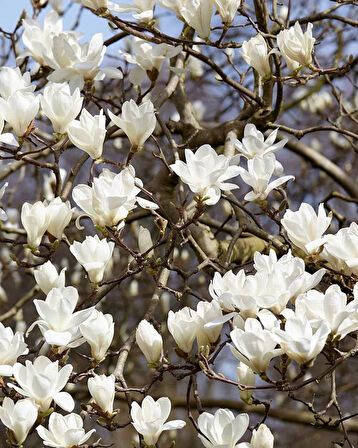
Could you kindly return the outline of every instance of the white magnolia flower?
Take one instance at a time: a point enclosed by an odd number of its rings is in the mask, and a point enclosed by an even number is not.
[[[293,244],[308,254],[315,253],[326,241],[326,237],[323,237],[324,232],[328,229],[332,219],[332,214],[326,216],[323,204],[320,204],[318,210],[318,215],[316,213],[311,205],[307,203],[302,203],[300,206],[298,211],[294,212],[287,210],[281,222],[287,233],[288,237]]]
[[[254,68],[263,79],[271,75],[271,71],[268,47],[265,38],[261,34],[257,34],[254,38],[253,36],[249,41],[244,41],[242,45],[242,49],[241,54],[246,63]]]
[[[239,6],[240,6],[240,0],[213,0],[216,7],[221,17],[223,23],[226,24],[231,24],[234,19]]]
[[[245,183],[252,187],[252,191],[246,194],[244,198],[246,201],[265,200],[270,192],[274,189],[277,188],[285,183],[289,180],[294,179],[294,176],[289,175],[281,177],[271,182],[270,180],[275,170],[275,164],[276,160],[273,154],[269,153],[264,156],[257,156],[252,159],[248,160],[248,171],[241,167],[239,167],[240,172],[239,173]]]
[[[153,248],[153,243],[149,229],[146,228],[142,226],[140,226],[138,230],[138,244],[139,250],[142,254],[143,253],[147,252],[152,246]],[[146,256],[150,257],[154,255],[154,250],[152,250]]]
[[[46,208],[47,218],[48,219],[47,232],[57,239],[61,240],[65,227],[70,223],[72,216],[72,209],[69,201],[63,202],[60,197],[56,197],[50,201]]]
[[[102,109],[99,115],[92,116],[86,109],[83,109],[79,120],[75,120],[70,123],[67,128],[68,136],[71,141],[75,146],[84,151],[93,159],[96,159],[102,156],[104,142],[106,134],[106,120]]]
[[[3,197],[5,193],[5,191],[8,185],[8,182],[6,182],[0,189],[0,202]],[[5,211],[1,208],[0,209],[0,220],[5,221],[7,219],[7,215]],[[1,135],[0,137],[1,139]]]
[[[274,339],[279,343],[282,349],[288,356],[299,364],[304,364],[315,359],[322,350],[330,332],[330,329],[326,321],[321,322],[317,329],[314,329],[305,315],[287,308],[283,313],[286,319],[285,329],[275,328],[272,330]]]
[[[153,45],[149,42],[136,37],[133,37],[130,42],[132,54],[120,51],[119,52],[127,62],[137,65],[136,69],[133,70],[130,75],[130,79],[139,79],[139,84],[144,80],[146,73],[153,82],[157,78],[164,62],[177,55],[182,51],[182,46],[175,47],[164,43]]]
[[[131,413],[132,423],[137,432],[142,435],[146,444],[150,446],[155,445],[162,432],[168,430],[174,430],[183,428],[186,424],[183,420],[175,420],[167,422],[171,409],[171,403],[168,397],[161,397],[156,401],[150,396],[146,396],[143,400],[141,405],[134,401],[131,408]]]
[[[67,132],[68,125],[77,117],[82,107],[83,99],[80,95],[80,91],[77,87],[71,95],[71,93],[69,84],[65,83],[60,84],[56,83],[48,83],[45,88],[43,93],[40,97],[42,110],[51,122],[55,133],[63,134]]]
[[[116,126],[123,130],[129,139],[132,146],[132,151],[137,151],[141,149],[146,140],[150,137],[154,130],[156,125],[156,120],[153,103],[151,101],[147,101],[138,106],[133,99],[125,102],[122,107],[122,112],[120,116],[116,116],[108,109],[108,113],[111,119]]]
[[[199,37],[203,39],[207,39],[210,34],[210,30],[211,20],[213,13],[213,0],[182,0],[179,7],[181,17],[197,32]]]
[[[97,234],[93,237],[88,235],[82,243],[76,241],[70,246],[70,250],[80,264],[84,267],[88,274],[91,282],[97,283],[102,281],[106,268],[111,260],[115,244],[112,242],[108,242],[106,238],[100,240]]]
[[[220,336],[222,324],[217,325],[213,326],[207,326],[206,324],[217,320],[222,317],[222,312],[219,303],[214,300],[210,302],[204,302],[202,301],[198,303],[197,308],[195,315],[197,325],[196,336],[199,350],[203,346],[213,344],[217,341]]]
[[[77,185],[73,190],[72,196],[77,205],[91,218],[94,224],[101,227],[110,226],[108,227],[117,226],[120,228],[124,226],[124,220],[130,211],[136,208],[137,202],[141,207],[155,209],[159,207],[152,202],[142,199],[137,196],[141,191],[138,186],[142,187],[143,183],[139,178],[135,177],[135,172],[133,166],[129,166],[117,174],[105,168],[99,176],[94,178],[91,186],[83,184]]]
[[[4,100],[8,100],[11,95],[17,91],[28,92],[33,92],[36,87],[31,85],[31,77],[29,71],[22,74],[19,67],[14,68],[8,67],[0,67],[0,95]]]
[[[39,99],[31,92],[24,92],[20,90],[16,90],[7,100],[0,98],[0,113],[3,119],[11,126],[18,137],[25,135],[29,127],[37,115],[39,108]]]
[[[295,25],[287,30],[281,30],[277,37],[277,42],[279,49],[285,60],[289,69],[293,72],[300,67],[309,65],[312,61],[312,53],[314,46],[315,40],[312,36],[312,32],[313,24],[308,23],[306,32],[304,34],[298,21]]]
[[[103,374],[101,375],[96,375],[95,373],[94,377],[88,379],[87,387],[94,401],[105,413],[109,414],[113,414],[113,407],[115,396],[115,376],[111,375],[107,376]]]
[[[108,4],[107,0],[74,0],[75,2],[80,3],[84,6],[88,8],[92,9],[95,11],[99,9],[106,9],[108,8]]]
[[[2,422],[12,433],[13,442],[16,442],[17,445],[21,445],[26,439],[28,434],[38,417],[38,407],[29,399],[23,399],[19,400],[15,403],[10,397],[5,397],[0,408],[0,418]]]
[[[72,365],[68,364],[63,367],[59,370],[58,361],[53,362],[48,358],[44,356],[39,356],[32,362],[28,360],[24,364],[16,363],[13,368],[13,375],[18,385],[8,383],[8,386],[15,389],[20,394],[29,398],[39,406],[41,412],[47,411],[54,399],[56,404],[67,412],[71,412],[74,407],[74,401],[70,394],[66,392],[61,392],[65,386],[73,369]]]
[[[91,436],[95,432],[95,428],[86,433],[83,427],[83,420],[78,414],[72,413],[64,416],[54,411],[49,418],[48,429],[41,425],[40,425],[35,429],[43,441],[43,445],[56,448],[69,448],[78,446],[84,444]]]
[[[114,334],[114,324],[112,314],[104,314],[96,310],[93,310],[92,314],[85,322],[80,325],[80,332],[90,346],[91,348],[91,355],[97,362],[101,362],[105,357],[107,350],[112,342]]]
[[[183,182],[187,184],[192,192],[200,196],[203,201],[208,205],[213,205],[217,203],[221,196],[221,191],[229,191],[239,187],[234,184],[225,182],[229,179],[235,177],[239,174],[241,169],[237,166],[232,165],[236,159],[230,159],[224,155],[218,155],[214,149],[209,145],[202,145],[195,153],[189,149],[185,149],[185,153],[186,163],[182,161],[177,161],[169,167],[180,177]]]
[[[260,374],[265,372],[272,358],[279,356],[283,353],[283,350],[276,348],[277,343],[272,332],[263,328],[261,324],[258,320],[249,317],[245,322],[244,330],[237,328],[231,331],[230,336],[235,347],[230,344],[230,348],[234,356],[240,361],[244,363],[251,368],[253,372]]]
[[[243,448],[247,445],[242,443],[238,444],[239,441],[247,430],[249,423],[249,418],[248,414],[240,414],[235,417],[231,411],[227,409],[218,409],[214,415],[207,412],[200,414],[198,421],[198,426],[202,434],[198,435],[205,448],[216,448],[220,447],[231,448]]]
[[[253,430],[252,437],[250,443],[251,448],[273,448],[274,446],[274,437],[269,428],[264,424],[260,424],[259,428]]]
[[[2,117],[0,117],[0,143],[4,143],[8,145],[18,147],[19,145],[16,139],[12,133],[8,133],[8,132],[3,133],[5,123]]]
[[[140,349],[146,358],[149,363],[155,363],[159,361],[161,357],[163,348],[163,341],[161,336],[159,332],[155,329],[153,325],[146,320],[142,320],[139,324],[136,331],[136,341]]]
[[[59,274],[58,273],[56,268],[51,261],[47,261],[34,271],[34,275],[36,282],[42,291],[47,294],[54,288],[63,288],[65,285],[65,274],[66,268],[63,268]]]
[[[197,326],[195,313],[190,307],[185,307],[180,310],[174,313],[171,309],[168,314],[168,322],[167,320],[168,329],[175,341],[178,346],[182,351],[186,353],[190,353],[195,338],[197,333]]]
[[[16,332],[15,335],[13,331],[10,327],[6,327],[0,322],[0,376],[12,376],[13,366],[16,362],[19,356],[27,354],[28,352],[27,344],[24,342],[24,338],[22,332]]]
[[[155,4],[155,0],[132,0],[132,4],[120,3],[120,4],[108,2],[108,8],[112,11],[118,14],[121,13],[129,13],[134,12],[137,14],[132,14],[134,18],[141,22],[148,22],[152,21],[153,17],[153,11]]]
[[[37,324],[46,341],[49,345],[53,345],[61,347],[77,347],[86,341],[81,336],[79,325],[86,321],[92,313],[93,308],[89,308],[81,311],[74,312],[79,298],[77,290],[72,286],[57,288],[51,289],[47,296],[45,301],[35,299],[34,304],[41,320],[35,321],[28,330],[28,334]]]
[[[358,330],[358,289],[356,286],[354,292],[355,294],[354,299],[347,305],[347,296],[343,293],[338,285],[332,285],[323,293],[315,290],[311,290],[298,297],[295,304],[297,313],[305,315],[314,329],[318,328],[322,321],[326,322],[330,329],[330,334],[334,340],[341,340],[349,333]]]
[[[250,386],[254,386],[255,384],[255,374],[247,364],[240,362],[237,368],[237,375],[238,381],[241,385]],[[246,390],[240,390],[240,396],[242,400],[250,404],[250,400],[253,394],[253,390],[248,389]]]
[[[330,265],[337,270],[343,269],[346,273],[351,273],[358,274],[358,223],[352,222],[349,227],[341,228],[335,235],[326,235],[326,242],[324,246],[324,250],[322,254],[322,258],[327,259]]]
[[[22,207],[21,216],[21,222],[27,233],[27,239],[28,243],[32,248],[36,248],[40,245],[42,237],[47,229],[48,223],[48,217],[46,207],[40,200],[32,204],[25,202]]]
[[[56,35],[62,32],[63,27],[62,20],[55,11],[52,11],[46,15],[43,24],[37,21],[28,17],[22,21],[24,29],[22,36],[22,40],[27,50],[22,56],[31,56],[43,66],[45,63],[45,57],[48,58],[52,53],[52,38]]]
[[[181,14],[181,8],[183,3],[182,1],[172,0],[157,0],[157,3],[164,8],[166,8],[174,12],[177,16],[177,17],[182,19]]]

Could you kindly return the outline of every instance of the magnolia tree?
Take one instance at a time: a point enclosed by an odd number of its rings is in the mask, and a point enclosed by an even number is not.
[[[1,33],[0,104],[1,256],[0,331],[1,439],[13,447],[150,447],[263,448],[328,446],[351,447],[358,443],[356,356],[358,349],[358,226],[356,220],[358,193],[356,158],[358,113],[357,87],[357,1],[223,0],[133,0],[127,4],[98,0],[31,0],[4,4],[7,9],[19,9],[15,27],[4,24]]]

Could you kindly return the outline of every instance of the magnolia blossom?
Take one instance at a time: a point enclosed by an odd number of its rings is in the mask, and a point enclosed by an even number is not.
[[[136,341],[140,349],[146,358],[149,363],[155,363],[159,361],[161,357],[163,348],[163,341],[161,336],[159,332],[155,329],[153,325],[146,320],[142,320],[139,324],[136,331]]]
[[[31,84],[31,77],[29,71],[22,74],[19,67],[14,68],[6,67],[0,67],[0,95],[4,100],[8,100],[11,95],[17,91],[28,92],[32,92],[35,90],[35,86]]]
[[[168,329],[175,341],[178,346],[182,351],[186,353],[190,353],[197,332],[197,328],[195,312],[189,307],[185,307],[177,312],[169,311],[168,316],[168,322],[167,320]]]
[[[154,130],[156,125],[156,120],[153,103],[151,101],[147,101],[138,106],[133,99],[125,102],[122,107],[122,112],[120,116],[115,116],[109,109],[108,112],[109,116],[115,125],[124,131],[129,139],[132,146],[132,151],[137,151],[141,149],[146,140],[150,137]]]
[[[111,259],[115,245],[114,242],[108,242],[106,238],[100,240],[97,234],[93,237],[88,235],[82,243],[75,241],[73,243],[70,247],[71,252],[88,273],[90,281],[97,283],[103,280],[105,270]]]
[[[271,432],[269,428],[264,424],[260,424],[259,428],[253,430],[252,437],[250,443],[251,448],[273,448],[274,446],[274,437]]]
[[[137,402],[132,402],[131,412],[132,424],[138,433],[142,435],[145,443],[150,446],[155,445],[163,431],[170,430],[182,429],[186,424],[183,420],[175,420],[167,422],[171,409],[171,403],[168,397],[161,397],[156,401],[150,396],[146,396],[143,400],[140,406]]]
[[[48,217],[46,207],[40,200],[32,204],[25,202],[22,207],[21,216],[21,222],[27,233],[27,239],[28,243],[32,248],[36,248],[40,245],[42,237],[47,229],[48,223]]]
[[[56,268],[50,260],[49,260],[34,271],[34,275],[36,282],[42,291],[47,294],[54,288],[63,288],[65,285],[65,274],[66,268],[63,268],[59,274],[58,273]]]
[[[57,239],[61,239],[65,228],[70,222],[72,217],[72,209],[69,201],[63,202],[60,197],[56,197],[50,201],[46,208],[47,218],[48,219],[47,232],[51,235]]]
[[[91,9],[95,10],[95,11],[99,9],[107,9],[108,5],[108,4],[107,0],[73,0],[80,3],[84,6]]]
[[[263,79],[271,75],[271,70],[269,58],[269,53],[266,41],[262,34],[258,34],[254,37],[253,37],[248,41],[244,41],[242,44],[242,49],[241,54],[246,63],[254,68]]]
[[[25,362],[25,366],[17,362],[13,368],[13,375],[18,385],[8,383],[8,386],[14,389],[20,394],[29,398],[38,405],[41,412],[47,411],[54,399],[56,404],[67,412],[71,412],[74,407],[74,403],[73,399],[69,393],[60,391],[65,387],[73,368],[70,364],[66,365],[59,370],[58,361],[53,362],[48,358],[44,356],[39,356],[32,362],[28,360]]]
[[[0,322],[0,376],[11,376],[13,371],[13,366],[16,362],[19,356],[27,354],[28,352],[27,344],[24,342],[24,338],[22,332],[16,332],[15,335],[13,331],[10,327],[6,327]]]
[[[235,357],[252,369],[252,371],[259,374],[265,372],[272,358],[279,356],[283,353],[283,350],[276,348],[277,343],[271,331],[264,329],[259,321],[249,317],[245,322],[244,330],[239,328],[235,328],[231,331],[230,336],[234,346],[230,345],[230,349]]]
[[[8,185],[7,181],[0,189],[0,202],[3,197],[5,193],[5,191]],[[5,220],[7,219],[7,215],[5,211],[1,208],[0,209],[0,220],[6,221]]]
[[[77,87],[71,95],[70,86],[66,83],[59,84],[57,83],[48,83],[46,86],[42,95],[40,95],[41,105],[44,114],[48,117],[52,124],[54,132],[59,134],[63,134],[67,132],[68,125],[77,117],[82,107],[83,98],[80,95],[80,91]]]
[[[216,7],[221,17],[223,23],[226,24],[231,24],[235,17],[237,11],[240,5],[240,0],[213,0]]]
[[[221,333],[222,325],[209,326],[206,324],[218,319],[218,318],[222,317],[222,312],[219,303],[213,300],[212,302],[204,302],[202,301],[198,303],[197,308],[195,315],[197,326],[196,335],[198,346],[198,348],[208,345],[213,344],[217,341]]]
[[[103,374],[101,375],[94,375],[94,377],[88,379],[87,387],[94,401],[103,411],[109,415],[113,413],[113,405],[115,397],[115,376],[111,375],[107,376]]]
[[[17,445],[21,445],[25,441],[30,430],[36,421],[38,416],[38,407],[29,399],[23,399],[19,400],[15,403],[10,397],[5,397],[0,408],[0,418],[2,422],[11,432],[12,442]]]
[[[323,204],[320,204],[318,210],[318,214],[316,214],[312,206],[307,203],[302,203],[300,206],[298,211],[294,212],[287,210],[281,222],[287,233],[288,237],[293,244],[304,251],[309,254],[315,253],[326,241],[326,237],[323,237],[324,232],[328,229],[332,219],[332,215],[326,216]]]
[[[213,205],[217,203],[221,196],[221,191],[229,191],[239,187],[234,184],[225,182],[229,179],[237,176],[240,172],[241,168],[233,165],[236,159],[230,159],[224,155],[218,155],[214,149],[209,145],[202,145],[195,153],[189,149],[185,149],[185,155],[186,163],[179,160],[170,166],[175,173],[180,177],[182,181],[188,185],[192,192],[198,195],[208,205]]]
[[[306,32],[304,34],[298,21],[295,25],[287,30],[282,30],[277,36],[277,44],[281,53],[286,61],[287,65],[291,71],[295,71],[301,66],[306,66],[312,63],[312,53],[314,46],[315,40],[312,36],[312,32],[313,24],[308,23]]]
[[[132,4],[120,3],[121,4],[113,3],[109,2],[108,7],[111,10],[116,13],[129,13],[134,12],[137,14],[132,14],[134,18],[141,22],[150,22],[153,18],[153,11],[155,4],[155,0],[132,0]]]
[[[31,92],[18,90],[6,99],[0,98],[0,113],[5,121],[11,126],[18,137],[25,135],[28,129],[38,112],[39,108],[39,99]]]
[[[103,150],[103,146],[106,134],[106,120],[102,109],[99,115],[92,116],[86,109],[83,109],[79,120],[75,120],[70,123],[67,128],[68,136],[71,141],[75,146],[84,151],[93,159],[101,157]]]
[[[273,189],[277,188],[285,183],[289,180],[294,179],[294,176],[289,175],[281,177],[271,182],[270,180],[275,170],[275,156],[270,153],[263,156],[257,156],[252,159],[248,160],[248,171],[241,167],[239,167],[239,173],[245,183],[252,187],[252,191],[246,194],[244,198],[247,201],[253,201],[258,200],[262,201],[266,199],[268,195]]]
[[[74,312],[78,301],[78,292],[73,286],[57,288],[51,289],[47,296],[45,301],[34,299],[34,304],[41,319],[34,322],[28,330],[28,334],[37,324],[40,329],[45,339],[48,344],[63,347],[76,347],[85,342],[79,329],[79,325],[86,321],[92,313],[93,308],[89,308],[81,311]]]
[[[130,211],[136,208],[137,202],[141,207],[155,209],[159,207],[152,202],[148,201],[137,196],[141,191],[139,187],[143,186],[142,182],[139,178],[135,177],[135,172],[133,166],[129,166],[117,174],[105,168],[98,177],[95,177],[91,186],[84,184],[77,185],[73,190],[72,196],[77,205],[92,219],[93,223],[101,227],[110,226],[108,227],[117,226],[120,228],[124,226],[124,220]]]
[[[210,35],[210,31],[211,20],[213,13],[213,0],[182,0],[180,3],[180,14],[183,19],[197,32],[199,37],[203,39],[207,39]]]
[[[249,425],[249,418],[248,414],[240,414],[235,417],[231,411],[227,409],[218,409],[214,415],[207,412],[200,413],[198,420],[198,426],[202,434],[198,434],[198,436],[205,447],[206,448],[215,448],[219,447],[232,448],[245,448],[247,445],[243,443],[237,444],[247,430]]]
[[[308,319],[311,326],[315,329],[319,327],[322,321],[328,324],[332,338],[335,340],[341,340],[349,333],[358,330],[358,289],[356,286],[354,290],[355,295],[353,300],[347,304],[347,296],[343,293],[338,285],[332,285],[323,293],[315,290],[311,290],[298,297],[295,304],[297,313],[305,315]]]
[[[164,62],[178,55],[182,50],[182,46],[174,47],[165,43],[154,45],[146,41],[136,37],[131,38],[131,49],[133,54],[122,52],[120,49],[119,52],[127,62],[138,66],[131,72],[130,77],[131,81],[135,84],[139,84],[143,81],[146,74],[153,81],[157,78]],[[136,79],[140,82],[135,82]]]
[[[114,334],[114,324],[112,314],[104,314],[96,310],[93,310],[92,314],[85,322],[80,325],[80,331],[83,337],[91,347],[91,355],[97,362],[101,362],[105,357],[107,350],[112,342]]]
[[[273,336],[277,343],[279,343],[282,349],[288,356],[299,364],[305,364],[315,359],[322,350],[325,344],[330,331],[330,329],[326,321],[321,322],[317,329],[313,328],[306,316],[300,313],[296,309],[296,312],[290,309],[286,309],[284,313],[283,313],[286,318],[285,329],[275,328],[273,330]]]
[[[16,139],[12,133],[7,133],[9,132],[3,133],[3,132],[5,124],[3,119],[4,118],[0,117],[0,143],[4,143],[8,145],[18,147],[19,145]]]
[[[343,269],[348,273],[358,274],[358,223],[352,222],[349,227],[341,228],[335,235],[326,235],[326,242],[324,246],[324,250],[321,256],[323,259],[327,259],[330,265],[337,270]]]
[[[86,433],[83,427],[83,420],[78,414],[72,413],[64,416],[58,413],[54,412],[49,417],[48,429],[41,425],[40,425],[35,429],[43,441],[43,445],[56,448],[69,448],[84,444],[91,436],[95,432],[95,428]]]
[[[157,0],[157,1],[159,5],[172,11],[177,15],[177,17],[182,19],[181,14],[181,10],[182,6],[184,3],[183,1],[171,0]]]
[[[146,228],[142,226],[140,226],[138,232],[138,244],[139,250],[142,254],[146,252],[152,247],[153,247],[153,243],[149,229]],[[154,255],[154,250],[152,250],[147,254],[149,258],[150,257]]]
[[[237,377],[238,381],[241,385],[250,386],[254,386],[255,384],[255,374],[245,363],[241,362],[240,362],[237,368]],[[253,394],[253,390],[248,389],[246,390],[240,390],[240,395],[241,399],[251,405],[250,401]]]

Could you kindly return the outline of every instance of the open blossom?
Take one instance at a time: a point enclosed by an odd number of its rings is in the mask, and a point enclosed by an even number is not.
[[[274,437],[271,432],[269,428],[264,424],[260,424],[259,428],[253,430],[252,437],[250,443],[251,448],[273,448],[274,446]]]
[[[248,160],[248,171],[241,167],[239,167],[239,172],[242,179],[246,184],[252,187],[252,191],[246,194],[244,198],[247,201],[253,201],[258,200],[262,201],[266,199],[268,195],[273,189],[277,188],[285,183],[289,180],[294,179],[294,176],[289,175],[281,177],[271,182],[270,180],[275,170],[275,156],[270,153],[263,156],[257,156],[252,159]]]
[[[244,448],[247,444],[237,444],[247,430],[249,425],[249,418],[248,414],[240,414],[235,417],[231,411],[227,409],[218,409],[214,415],[204,411],[198,418],[198,426],[202,434],[198,435],[205,448],[215,448],[219,447],[232,448]]]
[[[38,416],[38,407],[29,399],[23,399],[19,400],[15,403],[11,398],[5,397],[0,408],[0,419],[5,426],[11,431],[12,441],[18,445],[21,445],[25,441],[30,430],[36,421]]]
[[[109,109],[108,113],[111,119],[116,126],[123,130],[129,139],[132,146],[132,151],[137,151],[141,149],[146,141],[154,131],[156,124],[156,120],[153,103],[151,101],[147,101],[138,106],[133,99],[125,102],[122,107],[122,112],[120,116],[115,116]]]
[[[163,346],[163,342],[162,338],[160,334],[154,327],[151,323],[146,320],[142,320],[139,324],[136,331],[136,341],[140,349],[146,358],[149,363],[154,363],[160,360],[162,354]]]
[[[209,326],[206,324],[215,321],[222,316],[222,312],[219,303],[214,300],[210,302],[204,302],[202,301],[198,303],[196,312],[194,313],[197,326],[196,335],[199,350],[203,346],[213,344],[217,341],[220,336],[222,324],[217,325],[213,326]]]
[[[199,37],[203,39],[207,39],[210,34],[210,29],[211,21],[213,13],[213,0],[182,0],[180,3],[180,14],[183,19],[197,32]]]
[[[240,361],[244,363],[251,368],[253,372],[260,374],[265,372],[272,358],[279,356],[283,353],[283,350],[276,348],[277,343],[271,331],[264,329],[259,321],[249,317],[245,322],[244,330],[239,328],[234,328],[230,334],[234,346],[230,345],[230,348],[234,356]]]
[[[83,98],[80,95],[80,91],[77,87],[71,95],[71,93],[69,84],[65,83],[61,84],[55,83],[48,83],[46,86],[42,95],[40,95],[41,101],[41,106],[44,113],[51,122],[55,133],[63,134],[67,132],[68,125],[77,117],[82,107]]]
[[[39,98],[31,92],[24,92],[20,90],[16,90],[7,100],[0,98],[0,114],[5,121],[11,126],[18,137],[25,135],[30,125],[37,115],[39,108]]]
[[[322,321],[318,327],[314,329],[305,315],[297,311],[295,312],[289,308],[283,313],[286,319],[285,329],[275,328],[273,330],[273,336],[277,343],[279,343],[282,349],[288,356],[299,364],[303,364],[312,361],[322,351],[330,331],[330,329],[326,321]]]
[[[315,253],[326,241],[326,237],[323,237],[324,232],[328,229],[332,219],[332,215],[326,216],[324,205],[320,203],[317,215],[316,213],[311,205],[307,203],[302,203],[300,206],[298,211],[294,212],[287,210],[281,222],[287,233],[288,237],[293,244],[304,251],[309,254]]]
[[[112,11],[118,14],[123,13],[129,13],[134,12],[133,17],[137,20],[141,22],[150,22],[153,18],[153,11],[155,4],[155,0],[131,0],[133,4],[122,3],[118,4],[116,3],[108,2],[108,8]]]
[[[141,190],[137,186],[143,186],[142,181],[135,176],[134,168],[131,165],[117,174],[107,169],[103,169],[99,176],[94,178],[91,186],[84,184],[77,185],[73,190],[72,196],[77,205],[92,219],[93,223],[101,227],[110,226],[108,227],[117,226],[120,228],[124,226],[124,220],[130,211],[136,208],[137,204],[144,208],[150,208],[155,209],[159,207],[152,202],[148,201],[137,196]]]
[[[28,92],[33,92],[35,89],[35,85],[31,85],[31,77],[29,71],[22,74],[19,67],[12,68],[10,67],[0,67],[0,95],[3,99],[7,100],[11,95],[17,91]]]
[[[88,274],[91,282],[100,282],[103,278],[105,270],[110,261],[111,260],[114,248],[114,242],[108,242],[106,238],[100,240],[97,234],[93,237],[88,235],[82,243],[76,241],[70,246],[70,250],[80,264],[84,267]]]
[[[24,338],[22,332],[14,332],[10,327],[6,327],[0,322],[0,376],[11,376],[13,371],[13,366],[16,362],[19,356],[27,354],[28,352],[27,344],[24,342]]]
[[[66,268],[63,268],[59,274],[56,268],[50,260],[49,260],[34,271],[34,275],[36,282],[42,291],[47,294],[54,288],[63,288],[65,285],[65,274]]]
[[[246,63],[254,68],[263,79],[271,74],[271,70],[269,58],[269,53],[266,41],[264,37],[260,34],[258,34],[254,37],[253,37],[248,41],[244,41],[242,45],[242,49],[241,54]]]
[[[101,362],[105,357],[107,351],[112,342],[114,334],[114,324],[112,314],[104,314],[96,310],[93,310],[92,314],[85,322],[80,325],[80,332],[90,346],[91,348],[91,355],[97,362]]]
[[[112,414],[113,412],[113,407],[115,396],[115,376],[111,375],[107,376],[103,374],[101,375],[96,375],[95,373],[94,377],[89,378],[87,385],[89,391],[94,401],[105,413]]]
[[[285,60],[290,70],[294,71],[300,67],[298,66],[306,66],[312,63],[312,53],[314,46],[315,40],[312,36],[312,32],[313,24],[308,23],[306,32],[304,34],[298,21],[295,25],[287,30],[281,30],[277,37],[277,42],[279,49]]]
[[[83,421],[79,414],[72,413],[64,416],[58,413],[54,412],[49,416],[48,429],[41,425],[40,425],[35,429],[43,441],[43,445],[56,448],[69,448],[84,444],[91,436],[95,432],[95,428],[86,433],[83,427]]]
[[[92,313],[93,307],[75,312],[75,310],[78,300],[78,292],[73,286],[57,288],[51,289],[47,296],[45,301],[35,299],[34,304],[41,320],[35,321],[28,330],[28,334],[37,324],[40,329],[45,339],[48,344],[63,347],[76,347],[85,342],[81,335],[79,325],[86,321]]]
[[[8,386],[14,389],[20,394],[33,400],[39,407],[41,412],[47,411],[54,399],[56,404],[67,412],[71,412],[74,407],[74,401],[70,394],[66,392],[61,392],[67,382],[72,371],[72,365],[68,364],[63,367],[59,370],[58,361],[53,362],[48,358],[44,356],[39,356],[32,362],[28,360],[25,362],[25,366],[19,363],[14,364],[13,375],[18,385],[8,383]]]
[[[131,413],[132,423],[137,432],[142,435],[146,444],[151,446],[155,445],[163,431],[179,429],[183,428],[186,423],[181,420],[175,420],[167,422],[171,409],[171,403],[168,397],[161,397],[156,401],[150,396],[146,396],[143,400],[141,406],[136,402],[132,402]]]
[[[319,327],[322,321],[328,324],[332,338],[335,340],[342,340],[347,334],[358,330],[358,290],[357,285],[354,290],[354,300],[348,303],[346,294],[342,292],[338,285],[332,285],[323,293],[315,290],[311,290],[299,296],[296,301],[296,311],[300,314],[304,314],[309,321],[311,326],[315,329]]]
[[[57,239],[61,239],[65,228],[70,222],[72,217],[72,209],[69,201],[63,202],[60,197],[56,197],[48,203],[46,208],[47,218],[48,219],[47,232],[51,235]]]
[[[47,228],[48,224],[48,217],[45,205],[40,200],[32,204],[25,202],[22,207],[21,216],[21,222],[27,233],[27,240],[29,245],[33,248],[37,248],[40,244],[43,236]]]
[[[229,191],[239,187],[234,184],[225,182],[229,179],[237,176],[240,172],[240,168],[231,164],[235,161],[221,154],[219,156],[214,149],[209,145],[202,145],[195,153],[189,149],[185,149],[185,154],[186,162],[181,161],[177,161],[170,166],[176,174],[180,177],[182,181],[188,185],[192,192],[200,196],[203,201],[208,205],[213,205],[217,203],[221,196],[221,191]]]
[[[240,6],[240,0],[213,0],[216,7],[221,17],[223,23],[226,24],[231,24],[234,19],[239,6]]]
[[[191,351],[194,340],[196,336],[196,332],[197,328],[195,312],[189,307],[185,307],[180,310],[174,313],[171,309],[168,314],[168,319],[167,323],[169,332],[170,332],[178,346],[183,352],[188,353]]]
[[[70,123],[67,128],[68,136],[71,141],[75,146],[84,151],[93,159],[96,159],[102,156],[104,142],[106,134],[106,120],[102,109],[99,115],[92,116],[86,109],[83,109],[80,116],[79,120],[75,120]]]

